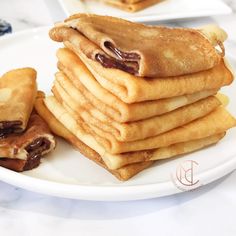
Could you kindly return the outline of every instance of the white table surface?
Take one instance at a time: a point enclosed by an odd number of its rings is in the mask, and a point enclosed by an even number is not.
[[[57,236],[66,235],[66,236],[77,235],[85,236],[90,235],[104,236],[109,235],[116,236],[136,235],[134,236],[145,235],[173,235],[178,236],[193,235],[236,236],[236,171],[212,184],[203,187],[192,192],[184,193],[172,196],[142,201],[124,202],[94,202],[62,199],[30,192],[7,184],[0,181],[0,236],[42,236],[53,235]],[[12,24],[14,32],[30,28],[53,24],[53,21],[62,19],[63,13],[53,8],[54,0],[0,0],[0,18],[7,20]],[[236,0],[227,1],[234,11],[233,15],[176,22],[168,22],[167,25],[190,26],[196,26],[208,23],[216,22],[222,26],[229,34],[229,39],[227,45],[228,50],[235,54],[236,42]]]

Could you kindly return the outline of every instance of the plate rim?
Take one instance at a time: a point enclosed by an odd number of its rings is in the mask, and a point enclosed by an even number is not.
[[[166,181],[155,183],[135,185],[125,185],[115,186],[105,185],[101,186],[81,184],[70,184],[55,182],[47,180],[37,178],[12,171],[2,167],[0,167],[0,180],[7,183],[30,191],[39,193],[51,196],[68,198],[71,199],[90,200],[95,201],[118,201],[137,200],[141,200],[172,195],[179,193],[183,193],[188,191],[181,190],[174,185],[172,181]],[[191,189],[191,191],[199,189],[201,187],[220,179],[230,173],[236,169],[236,156],[232,155],[230,160],[222,164],[217,165],[213,168],[206,170],[196,175],[196,178],[200,180],[201,185],[194,189]]]

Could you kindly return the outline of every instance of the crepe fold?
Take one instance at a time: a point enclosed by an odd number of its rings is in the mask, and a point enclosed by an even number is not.
[[[15,134],[8,137],[0,140],[0,166],[1,166],[17,171],[23,171],[32,169],[36,167],[40,164],[41,157],[48,153],[55,148],[55,140],[49,129],[48,125],[46,123],[40,116],[33,112],[30,117],[27,127],[24,133],[20,134]]]
[[[10,71],[4,74],[0,79],[0,139],[3,138],[12,133],[19,133],[25,130],[29,118],[32,110],[36,95],[37,90],[36,79],[36,71],[31,68],[23,68]]]
[[[114,169],[122,167],[132,163],[136,163],[162,160],[168,159],[193,152],[202,149],[218,142],[225,136],[225,132],[203,138],[174,144],[169,146],[150,150],[142,151],[131,152],[120,154],[113,155],[109,154],[103,156],[103,160],[109,168]]]
[[[214,111],[208,115],[181,127],[175,129],[167,132],[163,134],[141,140],[126,142],[121,142],[116,140],[113,136],[108,133],[104,136],[104,132],[100,132],[100,128],[92,127],[90,131],[92,135],[94,135],[98,142],[104,147],[107,152],[115,154],[136,151],[142,150],[146,150],[168,146],[176,143],[188,141],[192,139],[191,137],[197,138],[201,138],[205,137],[210,136],[216,133],[220,133],[235,126],[235,119],[228,113],[223,109],[219,108]],[[224,122],[224,125],[220,124]]]
[[[77,101],[80,106],[93,106],[108,116],[112,119],[118,122],[125,122],[136,121],[155,116],[163,114],[184,106],[195,102],[212,95],[216,94],[217,90],[207,90],[191,94],[174,97],[163,99],[141,102],[129,104],[125,103],[111,93],[107,90],[102,87],[94,78],[88,70],[86,70],[85,66],[81,64],[80,71],[80,76],[76,76],[68,69],[59,62],[57,67],[64,73],[56,73],[56,81],[67,91],[74,97],[78,97]]]
[[[140,0],[132,1],[114,0],[99,0],[101,1],[115,7],[117,7],[123,10],[130,12],[136,12],[153,5],[162,1],[163,0]]]
[[[57,55],[59,62],[59,67],[69,78],[77,83],[78,80],[92,93],[98,98],[109,105],[113,102],[118,102],[115,98],[109,95],[112,94],[125,103],[131,104],[132,103],[139,103],[144,101],[164,99],[196,93],[208,90],[217,90],[221,87],[230,84],[233,80],[233,75],[226,62],[223,60],[215,67],[209,70],[188,75],[175,77],[149,79],[141,78],[131,75],[120,70],[108,69],[104,68],[100,65],[95,67],[91,66],[90,61],[93,65],[94,61],[82,56],[82,54],[75,55],[72,51],[66,48],[57,50]],[[66,43],[69,48],[73,50],[72,44]],[[110,103],[103,98],[108,98],[112,99]],[[82,62],[79,57],[84,61]],[[120,106],[120,103],[116,106]]]
[[[205,117],[201,118],[181,127],[172,130],[160,135],[145,139],[136,141],[128,142],[120,142],[116,140],[113,136],[107,133],[105,137],[100,136],[100,130],[94,127],[92,129],[86,125],[86,123],[81,121],[74,117],[73,112],[68,113],[64,107],[53,96],[45,98],[45,103],[48,108],[61,123],[83,142],[98,152],[101,156],[105,153],[116,154],[135,151],[147,150],[169,146],[173,144],[190,141],[194,139],[199,139],[207,137],[224,132],[232,127],[234,127],[236,123],[235,119],[227,112],[224,108],[220,107],[216,109]]]
[[[194,103],[175,110],[171,112],[158,116],[134,122],[124,123],[120,123],[113,120],[101,112],[95,107],[88,104],[83,106],[79,105],[81,100],[80,96],[76,96],[69,90],[64,89],[57,80],[54,83],[53,92],[55,97],[64,104],[65,104],[65,108],[69,107],[73,112],[78,119],[82,119],[85,123],[92,128],[94,127],[100,129],[100,134],[105,133],[103,134],[109,133],[119,141],[133,141],[143,139],[161,134],[177,127],[181,126],[206,115],[218,107],[221,103],[216,97],[212,96],[206,98]],[[58,78],[58,74],[56,77]]]
[[[130,22],[122,19],[106,16],[101,16],[89,14],[78,14],[70,17],[50,30],[50,36],[53,40],[61,42],[68,42],[73,45],[74,50],[88,61],[97,70],[103,68],[109,74],[113,74],[115,79],[121,76],[115,76],[120,70],[127,73],[141,77],[165,77],[185,75],[210,69],[219,64],[224,54],[223,43],[227,37],[226,33],[217,26],[207,28],[203,30],[180,28],[171,28],[160,26],[149,26],[137,23]],[[222,53],[216,49],[217,44],[222,48]]]
[[[151,166],[154,162],[155,161],[145,161],[128,165],[126,165],[123,167],[119,167],[113,170],[108,167],[98,153],[81,141],[70,131],[63,125],[59,121],[52,113],[48,110],[43,101],[44,97],[44,93],[40,93],[35,103],[35,108],[40,115],[42,117],[43,117],[48,124],[53,133],[63,138],[69,142],[81,152],[84,156],[93,161],[102,167],[107,170],[117,178],[120,180],[124,181],[129,179],[143,170]]]
[[[133,176],[146,168],[150,167],[154,162],[154,160],[157,160],[169,158],[178,155],[198,150],[199,149],[208,146],[217,142],[224,136],[224,133],[219,134],[215,135],[202,139],[192,141],[184,143],[177,144],[164,148],[138,152],[126,153],[127,154],[114,155],[107,153],[102,154],[92,148],[87,145],[83,142],[63,125],[48,109],[45,105],[43,100],[45,95],[41,94],[43,95],[36,100],[35,107],[37,111],[47,122],[53,132],[57,135],[64,138],[78,149],[83,155],[92,160],[109,171],[119,179],[122,180],[127,180]]]

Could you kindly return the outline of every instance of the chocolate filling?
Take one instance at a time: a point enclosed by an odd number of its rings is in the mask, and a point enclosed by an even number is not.
[[[113,52],[119,59],[112,58],[107,56],[104,54],[99,54],[99,53],[95,55],[95,59],[99,62],[106,68],[112,68],[119,69],[131,74],[137,74],[139,68],[137,60],[140,60],[140,56],[136,53],[129,53],[123,52],[121,51],[117,48],[110,42],[106,41],[104,44],[105,47]]]
[[[136,61],[141,59],[139,54],[135,53],[129,53],[123,52],[121,51],[117,48],[110,42],[106,41],[105,43],[104,41],[104,46],[108,49],[110,50],[118,57],[122,60],[132,61]]]
[[[25,150],[28,152],[28,156],[27,161],[24,167],[24,170],[30,170],[36,167],[40,164],[40,160],[42,156],[43,151],[47,150],[50,148],[50,144],[51,144],[49,140],[45,138],[41,137],[36,139],[35,140],[25,147]]]
[[[95,59],[102,64],[103,67],[108,68],[112,68],[119,69],[131,74],[135,74],[139,71],[134,67],[128,66],[123,62],[113,58],[109,58],[104,55],[100,54],[96,54]],[[136,63],[135,61],[134,63]]]
[[[4,138],[9,134],[15,133],[19,133],[23,131],[21,127],[19,127],[23,124],[22,123],[21,121],[1,121],[0,124],[0,138]]]
[[[40,164],[40,160],[42,156],[42,152],[49,149],[50,147],[50,141],[45,138],[40,137],[35,140],[28,145],[25,148],[28,153],[28,156],[26,161],[24,160],[16,159],[4,158],[0,158],[0,165],[9,169],[20,172],[21,171],[31,170],[31,169],[35,168]]]

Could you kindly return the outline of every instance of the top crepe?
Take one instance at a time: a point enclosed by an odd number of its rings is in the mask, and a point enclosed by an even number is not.
[[[86,57],[95,61],[101,64],[106,68],[115,68],[142,77],[164,77],[175,76],[193,73],[206,70],[215,67],[220,61],[224,54],[223,43],[227,37],[226,33],[217,26],[198,29],[171,28],[160,26],[150,26],[134,23],[117,18],[105,16],[100,16],[89,14],[78,14],[70,17],[63,22],[56,25],[50,32],[50,36],[53,40],[61,42],[69,41],[71,43],[76,42],[76,46]],[[218,45],[222,47],[222,53],[216,49]]]

